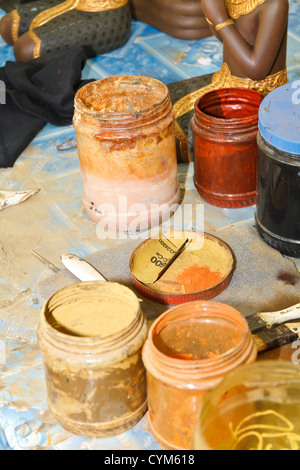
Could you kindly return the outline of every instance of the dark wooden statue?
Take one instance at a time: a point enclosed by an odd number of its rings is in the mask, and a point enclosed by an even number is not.
[[[216,89],[241,87],[256,90],[265,95],[287,82],[286,59],[289,0],[201,0],[201,6],[213,33],[223,44],[223,64],[221,70],[213,75],[211,84],[193,92],[178,101],[175,105],[176,119],[176,134],[180,144],[182,161],[189,161],[188,146],[188,137],[178,123],[179,118],[192,110],[197,99],[206,93]]]
[[[3,39],[10,45],[14,46],[14,54],[17,61],[24,62],[41,57],[52,57],[71,48],[83,47],[88,57],[92,57],[112,51],[124,45],[130,37],[131,27],[131,14],[128,0],[40,0],[27,3],[22,1],[18,7],[0,19],[0,33]]]
[[[137,19],[146,23],[176,38],[190,40],[200,39],[212,35],[212,34],[202,9],[200,0],[130,0],[131,10],[133,18]]]

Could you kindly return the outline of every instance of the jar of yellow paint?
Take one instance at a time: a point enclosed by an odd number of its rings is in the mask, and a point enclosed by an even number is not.
[[[147,335],[147,324],[136,295],[129,289],[116,283],[108,283],[100,282],[85,282],[69,286],[54,294],[45,304],[42,310],[38,332],[38,339],[43,354],[47,389],[48,404],[60,424],[67,430],[75,434],[88,437],[105,437],[121,433],[133,426],[140,420],[146,411],[146,386],[145,371],[141,356],[141,350]]]
[[[268,361],[258,361],[252,364],[242,365],[231,372],[212,390],[205,396],[200,409],[194,432],[192,450],[236,450],[240,451],[291,450],[300,450],[300,371],[298,361],[293,364],[286,361],[270,360]]]

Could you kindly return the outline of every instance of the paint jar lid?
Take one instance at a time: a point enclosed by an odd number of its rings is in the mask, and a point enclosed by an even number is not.
[[[299,130],[300,120],[300,81],[281,86],[270,93],[263,101],[260,107],[259,114],[259,131],[264,140],[273,147],[281,151],[291,154],[300,156],[300,134]]]
[[[217,296],[227,288],[232,278],[234,267],[234,255],[229,246],[217,237],[203,232],[176,231],[172,233],[164,234],[148,239],[138,246],[133,252],[129,263],[131,278],[138,291],[148,299],[167,305],[179,305],[187,302],[199,300],[209,300]],[[176,253],[181,253],[161,277],[159,275],[173,258]],[[180,248],[187,239],[190,243],[180,252]]]

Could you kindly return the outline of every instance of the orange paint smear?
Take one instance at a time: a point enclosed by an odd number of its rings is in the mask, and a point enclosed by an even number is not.
[[[172,358],[186,360],[191,360],[195,359],[193,354],[175,353],[177,354],[170,354],[167,356]]]
[[[213,287],[221,282],[223,278],[223,274],[219,271],[213,271],[207,266],[199,266],[195,265],[184,268],[177,276],[176,279],[180,284],[184,286],[186,293],[192,293],[202,291]]]
[[[168,354],[168,358],[169,357],[182,360],[203,360],[204,358],[197,355],[180,353],[176,353],[174,354]],[[221,356],[221,354],[217,354],[213,352],[208,352],[207,354],[207,358],[212,359],[219,359]]]

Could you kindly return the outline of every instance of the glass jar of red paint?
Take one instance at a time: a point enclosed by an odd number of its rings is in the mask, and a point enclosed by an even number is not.
[[[152,433],[165,450],[190,450],[194,431],[200,406],[206,393],[220,383],[226,374],[242,364],[255,362],[257,355],[257,349],[255,345],[246,319],[235,309],[228,305],[216,302],[194,301],[174,308],[161,315],[152,325],[143,349],[143,359],[147,372],[148,408],[148,419]]]
[[[263,98],[261,94],[255,91],[241,88],[215,90],[201,97],[195,104],[195,113],[191,123],[194,145],[194,163],[195,167],[194,180],[195,185],[200,195],[204,200],[213,205],[226,208],[239,208],[254,205],[257,199],[257,173],[258,151],[257,141],[258,125],[258,111]]]
[[[258,137],[259,153],[258,176],[258,200],[256,212],[256,220],[259,233],[268,244],[282,253],[289,256],[300,258],[300,130],[300,92],[297,84],[288,84],[275,90],[268,95],[261,105],[259,112],[259,133]]]

